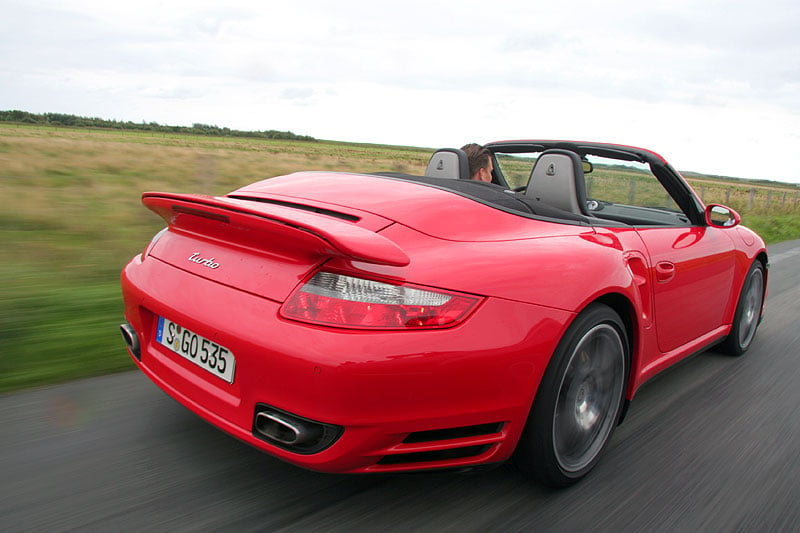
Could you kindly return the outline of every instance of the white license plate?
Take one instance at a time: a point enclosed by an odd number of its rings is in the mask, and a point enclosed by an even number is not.
[[[159,317],[156,338],[157,342],[168,348],[175,353],[194,363],[205,370],[229,383],[233,382],[235,366],[235,358],[231,351],[163,317]]]

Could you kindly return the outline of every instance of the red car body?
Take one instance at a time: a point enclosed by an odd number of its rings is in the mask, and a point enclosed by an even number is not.
[[[145,193],[142,202],[165,219],[169,227],[125,267],[122,276],[128,346],[135,363],[157,386],[210,423],[247,443],[296,465],[325,472],[385,472],[473,466],[507,460],[517,448],[551,359],[573,323],[584,310],[600,302],[618,314],[629,342],[623,396],[630,401],[644,381],[677,361],[727,338],[736,319],[738,303],[751,265],[766,262],[765,243],[730,211],[730,227],[715,223],[682,179],[657,155],[638,149],[605,145],[526,141],[488,145],[501,167],[503,157],[551,149],[570,149],[580,156],[613,150],[641,158],[682,185],[685,224],[632,224],[604,221],[587,223],[515,212],[472,194],[404,176],[309,172],[263,180],[222,197]],[[305,316],[306,297],[327,302],[330,294],[315,295],[301,290],[321,270],[337,281],[366,280],[381,288],[405,284],[427,296],[429,290],[462,306],[429,320],[421,305],[412,310],[424,318],[392,325],[380,318],[358,325],[339,318],[340,311]],[[211,371],[158,341],[160,324],[195,335],[198,353],[220,349]],[[286,420],[309,424],[313,440],[294,448],[280,433]],[[496,169],[494,190],[509,187],[500,167]],[[370,313],[374,303],[359,304],[359,313]],[[765,281],[757,310],[760,319]]]

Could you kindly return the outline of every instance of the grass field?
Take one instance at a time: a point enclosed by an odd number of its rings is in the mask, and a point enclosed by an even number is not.
[[[327,170],[423,172],[431,151],[419,148],[333,143],[243,139],[137,132],[57,128],[0,124],[0,195],[5,207],[0,214],[0,277],[0,392],[84,376],[132,368],[116,328],[123,317],[118,280],[120,269],[164,225],[158,217],[142,207],[138,199],[144,190],[221,194],[259,179],[306,169]],[[748,210],[751,185],[704,179],[705,194],[722,194],[731,187],[743,191],[745,222],[773,242],[800,237],[800,211],[784,204],[779,210],[777,206],[784,193],[774,191],[771,210],[756,204]]]

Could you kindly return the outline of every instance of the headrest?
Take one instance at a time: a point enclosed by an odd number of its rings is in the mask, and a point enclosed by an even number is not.
[[[534,166],[524,195],[531,197],[550,206],[576,214],[586,215],[586,202],[585,181],[582,162],[577,153],[566,150],[558,149],[551,149],[541,153]]]
[[[470,179],[468,158],[465,152],[459,149],[447,148],[437,150],[432,156],[425,171],[425,176],[431,177],[461,179]]]

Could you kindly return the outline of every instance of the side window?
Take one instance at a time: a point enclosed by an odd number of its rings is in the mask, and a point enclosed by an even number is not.
[[[589,155],[587,159],[592,163],[592,171],[585,174],[586,190],[588,202],[587,207],[594,216],[636,225],[690,225],[688,219],[658,180],[651,172],[647,164],[603,158]]]

